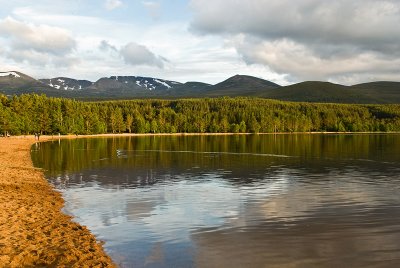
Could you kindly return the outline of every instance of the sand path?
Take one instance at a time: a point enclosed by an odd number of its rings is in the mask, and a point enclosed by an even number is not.
[[[61,194],[53,190],[40,170],[33,167],[30,154],[30,147],[35,141],[33,136],[22,137],[0,138],[0,267],[30,267],[34,266],[45,267],[111,267],[115,266],[103,250],[102,246],[90,232],[87,228],[71,221],[71,217],[60,212],[64,204]]]

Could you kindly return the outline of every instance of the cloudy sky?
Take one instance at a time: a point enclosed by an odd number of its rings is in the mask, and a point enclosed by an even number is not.
[[[180,81],[199,81],[216,83],[236,74],[247,74],[284,84],[289,84],[306,80],[322,80],[346,84],[382,80],[400,80],[400,0],[295,0],[98,0],[34,0],[0,0],[0,71],[17,70],[37,78],[64,76],[82,79],[96,80],[101,77],[115,75],[134,75],[149,76]]]

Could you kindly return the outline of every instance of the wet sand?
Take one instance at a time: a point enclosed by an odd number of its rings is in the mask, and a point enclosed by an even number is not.
[[[45,267],[115,267],[110,257],[106,255],[101,244],[87,228],[72,221],[71,217],[66,215],[61,212],[64,202],[60,193],[55,191],[47,182],[41,170],[33,167],[30,154],[30,147],[35,141],[33,136],[22,137],[0,138],[0,267],[30,267],[34,266]],[[41,137],[42,142],[52,137]]]

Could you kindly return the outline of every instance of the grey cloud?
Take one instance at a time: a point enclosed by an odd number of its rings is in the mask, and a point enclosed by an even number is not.
[[[81,64],[82,60],[79,58],[78,58],[70,56],[66,57],[56,57],[52,59],[52,64],[57,67],[67,69],[78,65]]]
[[[356,0],[352,1],[342,0],[329,1],[311,0],[254,0],[250,1],[216,0],[212,1],[200,0],[191,0],[191,6],[195,15],[190,28],[194,33],[221,35],[231,43],[248,64],[259,63],[267,65],[274,70],[281,73],[287,73],[300,79],[311,78],[332,79],[336,77],[343,77],[347,72],[350,77],[357,73],[374,72],[378,66],[388,69],[400,59],[400,2],[396,0]]]
[[[152,52],[146,47],[142,45],[132,42],[126,45],[120,49],[120,54],[126,63],[132,65],[141,65],[156,66],[160,68],[164,68],[164,59],[161,57],[156,55]]]
[[[104,40],[102,40],[99,46],[99,49],[103,51],[113,51],[117,52],[118,50],[115,46],[111,45],[108,41]]]
[[[384,41],[389,42],[400,41],[400,5],[399,1],[361,0],[350,1],[344,0],[329,1],[311,0],[271,0],[267,1],[261,0],[246,1],[216,0],[206,4],[204,0],[192,0],[192,5],[195,9],[195,17],[191,28],[204,32],[219,33],[246,33],[269,39],[290,38],[300,41],[306,41],[311,39],[315,42],[323,42],[339,44],[353,43],[357,44],[362,43],[380,44]]]
[[[11,59],[16,62],[21,63],[28,63],[31,65],[43,67],[46,66],[54,66],[60,68],[68,68],[76,65],[80,63],[79,59],[69,56],[56,56],[30,50],[12,50],[5,55],[6,57]]]
[[[287,73],[293,81],[306,80],[326,80],[348,84],[355,83],[362,81],[388,80],[389,76],[392,80],[400,80],[400,76],[398,72],[398,67],[400,63],[400,59],[395,57],[390,58],[381,56],[370,51],[360,51],[352,54],[350,50],[345,52],[328,57],[322,57],[314,52],[312,47],[287,39],[272,41],[261,41],[255,42],[254,39],[238,38],[234,44],[238,52],[247,64],[266,64],[272,69],[279,73]]]
[[[41,66],[45,66],[49,61],[49,60],[46,56],[41,53],[33,51],[27,50],[13,50],[8,53],[5,55],[9,58],[14,60],[14,61],[19,63],[28,62],[35,65]]]

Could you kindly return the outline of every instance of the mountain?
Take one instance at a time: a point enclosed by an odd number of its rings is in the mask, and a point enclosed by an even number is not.
[[[84,97],[93,98],[112,98],[135,97],[149,97],[159,95],[164,95],[173,89],[176,89],[185,85],[179,82],[149,77],[133,76],[112,76],[101,78],[95,82],[93,82],[86,80],[80,80],[63,77],[59,77],[48,79],[40,79],[39,81],[53,88],[68,91],[75,91],[69,93],[70,96],[86,98]]]
[[[87,80],[79,80],[63,77],[56,77],[58,78],[46,79],[39,79],[39,81],[53,88],[57,89],[66,90],[71,90],[69,91],[76,90],[81,90],[86,88],[92,85],[93,83]]]
[[[174,90],[185,85],[179,82],[155,78],[150,77],[132,76],[111,76],[107,78],[102,78],[95,82],[90,86],[85,89],[89,89],[80,95],[91,98],[92,97],[99,99],[104,98],[113,98],[117,99],[126,98],[141,98],[161,96],[167,96]]]
[[[19,72],[13,71],[7,72],[0,72],[0,93],[7,95],[11,95],[18,94],[16,95],[27,93],[37,93],[41,91],[41,89],[44,85],[39,81],[29,76]]]
[[[110,78],[125,84],[128,85],[134,84],[136,86],[143,89],[147,89],[151,91],[154,90],[158,91],[163,90],[169,90],[178,85],[181,85],[182,83],[174,81],[171,81],[160,79],[148,77],[132,76],[111,76]]]
[[[31,77],[28,76],[19,72],[11,71],[7,72],[0,72],[0,83],[1,87],[20,87],[25,85],[26,84],[33,83],[37,81]]]
[[[365,83],[352,86],[352,89],[356,92],[361,95],[362,94],[371,99],[376,101],[372,103],[400,103],[400,82],[379,81],[377,82]]]
[[[372,101],[368,98],[363,97],[346,86],[331,83],[327,82],[311,81],[307,81],[296,84],[283,87],[278,90],[265,92],[259,95],[266,98],[283,100],[288,101],[315,102],[351,103],[368,103]]]
[[[178,85],[182,85],[179,82],[160,79],[148,77],[132,76],[112,76],[108,78],[102,78],[95,83],[93,88],[100,90],[107,90],[111,88],[114,89],[127,89],[151,91],[167,91]]]
[[[354,86],[346,86],[327,82],[313,81],[308,81],[282,87],[278,90],[265,92],[258,95],[260,97],[283,100],[288,101],[305,102],[340,103],[381,104],[400,103],[400,82],[376,82],[353,85]]]
[[[258,78],[250,76],[244,75],[236,75],[232,77],[211,87],[207,88],[206,93],[209,96],[258,96],[267,90],[268,92],[272,89],[276,89],[281,87],[281,86],[272,82]]]
[[[102,100],[136,98],[186,98],[234,96],[250,96],[289,101],[337,103],[356,103],[373,104],[400,103],[400,82],[375,82],[346,86],[327,82],[313,81],[308,81],[286,86],[281,86],[272,82],[251,76],[241,75],[236,75],[226,80],[214,85],[194,81],[184,83],[156,78],[136,76],[116,76],[104,77],[94,82],[64,77],[37,80],[19,72],[0,72],[0,93],[10,96],[28,93],[44,94],[54,97],[63,97],[87,100]]]
[[[206,90],[213,86],[212,85],[205,83],[200,82],[196,82],[190,81],[192,82],[187,82],[183,84],[175,85],[171,89],[164,97],[174,98],[175,97],[197,97],[201,96],[200,97],[204,95]]]

